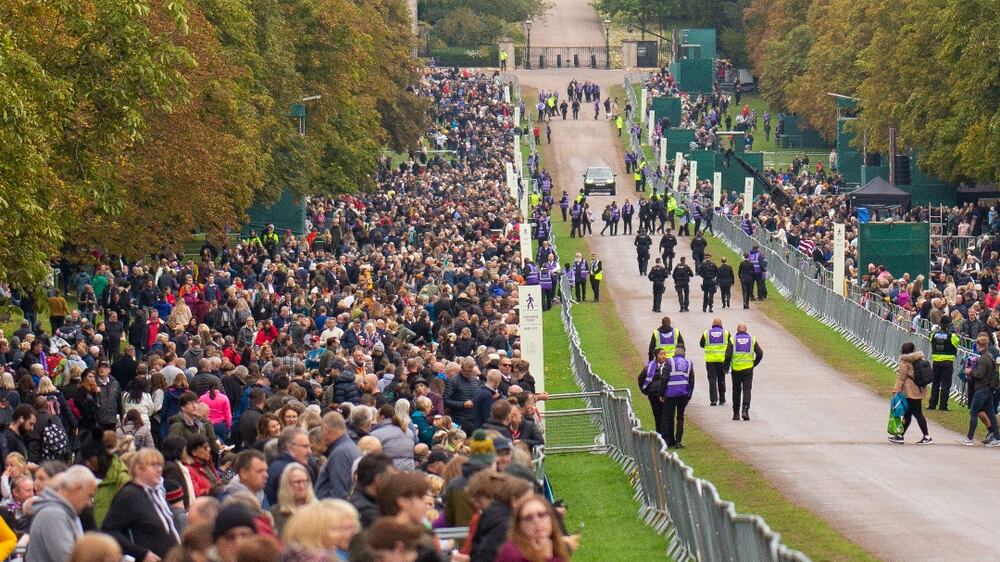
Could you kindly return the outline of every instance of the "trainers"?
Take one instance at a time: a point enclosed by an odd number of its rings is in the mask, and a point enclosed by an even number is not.
[[[968,446],[974,446],[974,442],[972,439],[966,438],[957,438],[956,441],[957,442],[963,445]]]
[[[1000,439],[995,438],[985,444],[986,447],[1000,447]]]
[[[933,443],[933,439],[929,436],[924,436],[921,440],[916,443],[919,445],[928,445]]]
[[[888,439],[891,443],[898,444],[904,444],[904,439],[902,436],[898,436],[892,435],[894,436],[889,436]]]

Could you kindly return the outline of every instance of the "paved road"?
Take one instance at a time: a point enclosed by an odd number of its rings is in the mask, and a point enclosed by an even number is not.
[[[543,47],[560,47],[603,46],[605,40],[600,21],[594,9],[590,4],[590,0],[558,0],[552,2],[552,7],[540,21],[535,21],[531,30],[531,40],[532,46]]]
[[[733,299],[737,309],[721,310],[716,296],[715,314],[702,313],[698,279],[691,287],[691,312],[679,314],[674,290],[669,284],[662,308],[687,338],[699,376],[688,415],[721,444],[758,469],[785,494],[827,520],[837,530],[884,560],[1000,560],[1000,537],[994,515],[1000,503],[1000,469],[996,469],[997,451],[981,447],[969,448],[954,444],[956,434],[933,424],[930,431],[937,443],[928,447],[891,445],[886,439],[887,404],[864,387],[847,379],[808,351],[794,336],[757,310],[742,310],[738,288]],[[759,338],[766,356],[755,374],[750,422],[732,422],[730,406],[710,408],[702,352],[695,342],[709,326],[714,315],[721,317],[730,330],[739,322],[748,322],[751,333]],[[618,203],[635,199],[612,125],[602,119],[594,121],[591,113],[586,120],[553,121],[554,145],[545,166],[554,174],[556,190],[578,191],[585,168],[595,164],[611,165],[619,176]],[[651,283],[638,275],[632,237],[595,237],[589,243],[605,263],[604,289],[609,291],[636,347],[645,353],[652,330],[662,315],[651,312]],[[611,71],[548,70],[520,72],[521,83],[538,88],[563,90],[572,77],[600,82],[605,93],[610,85],[620,83],[622,73]],[[612,198],[595,195],[592,199],[595,218]],[[688,239],[682,237],[676,255],[690,257]],[[920,436],[915,423],[909,435],[911,443]]]

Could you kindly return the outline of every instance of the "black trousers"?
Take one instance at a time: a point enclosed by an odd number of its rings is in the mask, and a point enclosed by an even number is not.
[[[731,285],[725,284],[726,285],[720,284],[719,286],[721,299],[723,308],[730,306],[731,296]]]
[[[904,436],[913,418],[916,418],[918,425],[924,436],[929,435],[928,430],[927,423],[922,411],[922,401],[918,399],[911,399],[907,398],[908,408],[904,416]]]
[[[687,404],[691,398],[686,397],[666,398],[665,397],[661,412],[660,432],[666,442],[668,447],[675,447],[682,443],[684,427],[684,412]]]
[[[575,299],[576,297],[577,302],[582,302],[586,301],[587,288],[586,285],[586,280],[579,280],[574,283]]]
[[[732,406],[734,415],[739,414],[741,409],[744,414],[748,412],[750,406],[753,374],[753,369],[748,369],[741,371],[732,371],[732,377],[733,381]]]
[[[689,284],[675,284],[675,290],[677,291],[679,304],[682,311],[688,310],[689,306]]]
[[[627,235],[632,233],[632,217],[630,217],[623,219],[623,234]]]
[[[548,311],[551,307],[553,297],[554,288],[542,288],[542,301],[543,311]]]
[[[639,274],[642,275],[646,275],[649,261],[649,254],[638,254],[637,258],[638,262]]]
[[[663,253],[661,257],[666,268],[669,271],[673,269],[673,260],[675,255],[672,251],[669,253]]]
[[[953,367],[954,363],[951,361],[935,361],[933,364],[933,379],[931,387],[930,399],[928,405],[928,409],[934,409],[947,410],[953,375]]]
[[[704,260],[704,251],[700,251],[698,252],[692,252],[692,259],[696,265],[696,271],[701,264]]]
[[[726,399],[725,364],[721,362],[706,362],[706,367],[710,396],[710,400],[712,404],[718,404],[722,405],[726,403]]]
[[[752,298],[753,285],[753,281],[741,281],[741,286],[743,297],[743,304],[744,308],[749,308],[749,303]]]
[[[647,396],[650,404],[655,425],[655,430],[659,433],[663,434],[661,430],[662,424],[662,419],[661,421],[663,407],[664,403],[660,401],[660,396]]]
[[[716,288],[714,284],[710,285],[702,285],[703,295],[703,312],[711,311],[714,307],[714,297]]]
[[[567,221],[567,209],[560,207],[561,212],[562,216],[562,221],[565,222]]]
[[[662,297],[665,291],[665,287],[658,288],[654,285],[653,294],[653,311],[660,312],[661,310]]]
[[[611,222],[611,226],[610,233],[612,236],[616,236],[618,233],[618,230],[619,220],[614,220]]]
[[[600,289],[600,285],[601,281],[593,277],[590,277],[590,282],[595,302],[599,302]]]
[[[767,295],[766,282],[766,277],[763,273],[755,276],[756,290],[756,297],[758,300],[762,300],[766,299]]]
[[[581,220],[573,217],[571,224],[571,228],[570,237],[573,238],[578,236],[582,236],[582,232],[580,224]]]

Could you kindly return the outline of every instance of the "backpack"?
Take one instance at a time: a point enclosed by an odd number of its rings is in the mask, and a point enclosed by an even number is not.
[[[61,406],[58,399],[58,396],[54,395],[46,395],[46,403],[47,411],[50,415],[59,416],[61,415]]]
[[[42,432],[42,458],[45,460],[53,460],[62,459],[70,452],[69,443],[67,434],[59,422],[57,418],[51,418],[45,427]]]
[[[933,382],[933,370],[931,364],[924,359],[919,359],[913,363],[913,382],[919,387],[924,387]]]

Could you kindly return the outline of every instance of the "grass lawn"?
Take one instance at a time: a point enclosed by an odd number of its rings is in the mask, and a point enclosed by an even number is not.
[[[687,447],[679,452],[683,461],[693,468],[696,476],[711,481],[717,488],[722,498],[735,503],[738,512],[761,515],[775,531],[780,532],[785,543],[804,552],[814,560],[873,560],[867,552],[849,541],[810,511],[789,501],[754,468],[733,456],[693,423],[686,425],[685,440]],[[592,366],[608,383],[618,388],[630,388],[634,397],[641,396],[635,386],[635,375],[645,362],[645,355],[635,348],[614,308],[613,295],[607,290],[600,303],[588,303],[574,307],[574,320],[579,331],[582,345]],[[562,262],[577,252],[589,255],[587,238],[569,238],[569,225],[556,216],[552,222]],[[652,412],[642,403],[633,402],[633,406],[643,426],[649,428],[653,427]],[[547,377],[549,354],[555,351],[546,343]],[[548,343],[550,319],[546,316],[546,341]],[[558,311],[547,312],[558,323]],[[542,149],[543,160],[550,147],[546,145]]]
[[[556,498],[564,500],[568,508],[566,527],[573,534],[583,522],[580,550],[573,556],[575,561],[601,561],[623,559],[623,555],[632,560],[659,560],[665,558],[666,538],[659,535],[638,518],[639,503],[633,499],[633,490],[618,464],[607,456],[588,453],[570,453],[566,454],[549,454],[546,458],[546,472],[551,481]],[[568,340],[556,306],[543,316],[546,390],[551,393],[574,392],[579,391],[570,370]],[[561,400],[554,401],[555,409],[583,407],[580,401]]]
[[[843,374],[865,386],[888,401],[892,394],[891,390],[896,380],[896,371],[875,360],[840,334],[799,308],[796,304],[781,296],[776,287],[769,281],[769,292],[782,298],[770,298],[762,302],[758,302],[754,305],[780,324],[798,339],[816,355]],[[967,407],[951,401],[949,411],[924,411],[928,419],[956,432],[963,433],[967,430],[969,417]],[[718,238],[708,237],[710,254],[717,256],[724,256],[735,266],[741,259]]]

